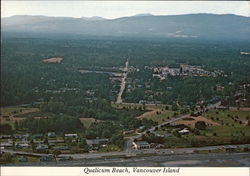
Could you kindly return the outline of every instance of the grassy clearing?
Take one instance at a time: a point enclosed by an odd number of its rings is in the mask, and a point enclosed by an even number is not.
[[[173,118],[175,112],[174,111],[162,110],[164,111],[160,111],[159,110],[160,114],[155,113],[150,116],[145,117],[145,118],[150,119],[159,123],[165,122],[166,121],[172,118]]]
[[[99,121],[93,118],[79,118],[82,123],[83,123],[86,128],[89,128],[93,122],[94,123],[95,121]]]

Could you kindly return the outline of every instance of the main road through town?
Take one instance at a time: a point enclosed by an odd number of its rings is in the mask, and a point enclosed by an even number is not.
[[[116,103],[118,104],[122,103],[122,95],[124,91],[126,86],[126,82],[128,71],[128,67],[129,63],[128,59],[125,64],[125,66],[123,70],[123,76],[121,82],[120,90],[118,94]]]

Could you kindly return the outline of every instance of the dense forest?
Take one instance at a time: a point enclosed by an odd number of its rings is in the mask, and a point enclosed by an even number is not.
[[[27,38],[4,38],[2,42],[1,65],[1,106],[6,106],[42,101],[46,102],[53,101],[58,102],[58,99],[66,97],[66,104],[76,105],[81,101],[91,98],[104,99],[110,101],[114,101],[116,97],[115,91],[120,87],[113,84],[107,74],[88,73],[83,75],[77,71],[81,68],[106,67],[123,67],[125,62],[129,57],[130,65],[140,69],[141,72],[131,73],[130,77],[139,79],[143,82],[148,81],[152,82],[152,90],[163,90],[166,85],[170,87],[174,86],[174,91],[159,99],[166,103],[183,99],[184,104],[189,100],[184,96],[193,96],[192,102],[196,101],[202,96],[206,98],[210,98],[214,95],[214,91],[210,88],[218,84],[224,85],[229,82],[234,83],[234,86],[245,82],[249,82],[250,68],[249,70],[250,61],[249,56],[240,55],[240,51],[248,51],[250,44],[245,42],[219,42],[192,40],[180,40],[155,41],[123,40],[114,39],[104,40],[51,39]],[[205,69],[210,70],[218,69],[224,71],[227,77],[213,79],[207,78],[188,78],[190,79],[175,78],[159,83],[159,81],[151,78],[151,74],[142,68],[145,66],[163,66],[176,67],[181,63],[203,66]],[[44,63],[43,60],[52,57],[61,57],[64,59],[62,63]],[[141,92],[135,92],[129,97],[140,96]],[[89,90],[94,93],[90,96],[85,93]],[[197,94],[194,92],[202,92],[202,95]],[[138,97],[136,100],[142,99]]]

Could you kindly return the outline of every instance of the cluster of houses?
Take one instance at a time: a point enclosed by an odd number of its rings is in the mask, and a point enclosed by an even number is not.
[[[148,69],[153,71],[153,75],[152,76],[161,79],[159,80],[164,80],[169,76],[204,76],[211,77],[226,76],[223,71],[219,70],[211,71],[204,70],[201,66],[196,66],[185,64],[180,64],[179,68],[171,68],[166,66],[164,67],[145,67],[145,69]]]
[[[34,151],[41,153],[47,153],[49,149],[56,150],[60,151],[69,150],[69,148],[65,140],[69,139],[73,142],[76,142],[79,138],[78,134],[64,134],[64,136],[59,138],[58,137],[54,132],[48,132],[46,138],[47,139],[46,143],[44,139],[45,136],[42,134],[36,134],[32,135],[26,134],[20,135],[22,134],[10,135],[0,135],[0,145],[1,149],[14,149],[23,150],[28,149],[34,146]],[[108,143],[110,139],[102,139],[96,138],[98,139],[86,139],[86,142],[90,151],[97,150],[101,147],[105,147]]]

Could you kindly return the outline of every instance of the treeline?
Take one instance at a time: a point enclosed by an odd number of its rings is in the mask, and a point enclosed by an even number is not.
[[[110,102],[107,100],[103,99],[99,99],[95,101],[92,102],[84,100],[81,96],[74,96],[70,97],[60,96],[56,99],[55,97],[47,102],[41,103],[40,108],[42,112],[48,112],[56,114],[66,114],[77,117],[91,117],[100,120],[117,120],[136,117],[143,113],[144,111],[137,109],[139,110],[129,110],[123,109],[119,110],[112,107]]]

